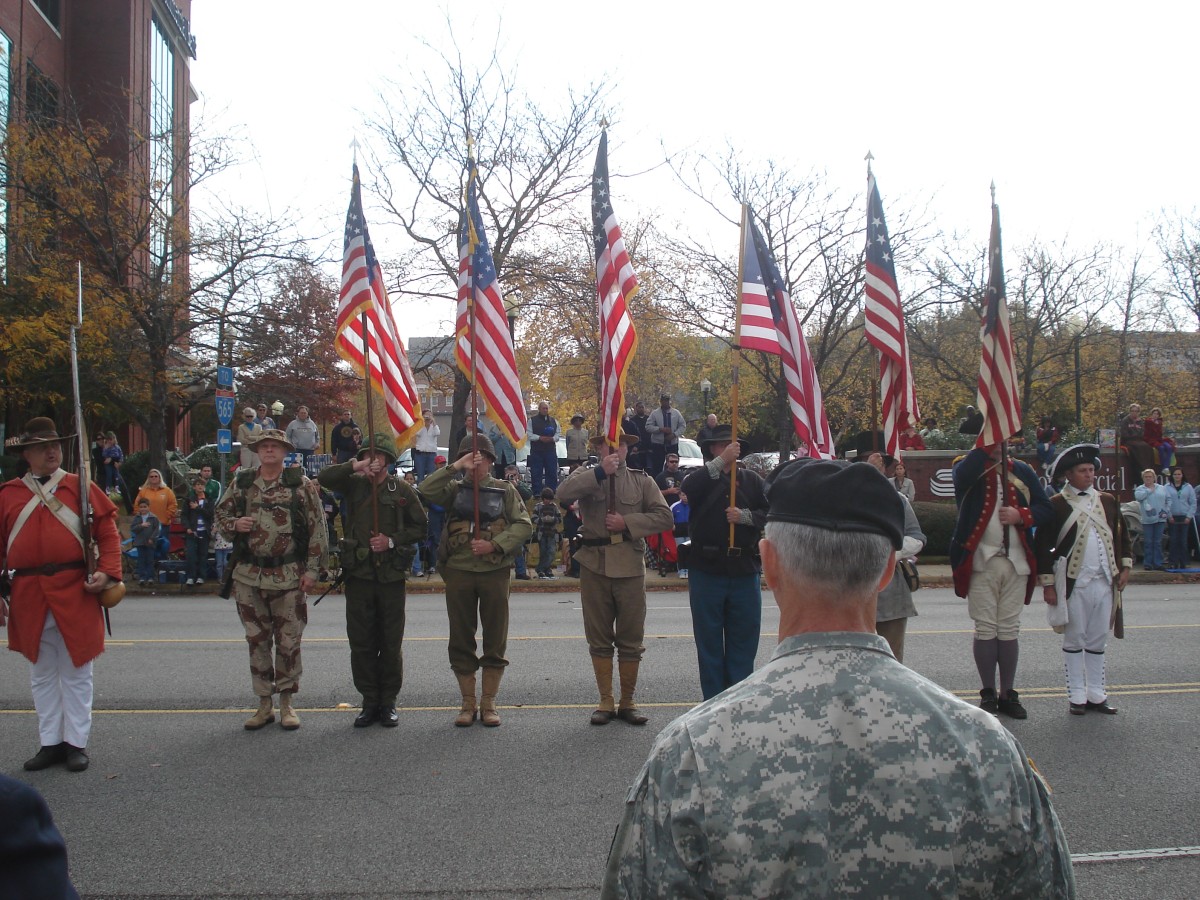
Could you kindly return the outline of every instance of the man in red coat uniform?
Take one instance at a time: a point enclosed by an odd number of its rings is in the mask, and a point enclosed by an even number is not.
[[[116,507],[94,483],[89,494],[93,515],[92,534],[100,550],[95,574],[87,576],[80,527],[80,478],[61,469],[64,441],[49,418],[35,418],[27,424],[24,433],[6,443],[6,449],[20,451],[30,469],[25,476],[0,484],[0,560],[13,574],[8,626],[9,648],[26,656],[31,664],[31,690],[38,717],[41,748],[23,767],[30,772],[64,762],[70,771],[83,771],[89,764],[86,748],[90,732],[93,689],[92,662],[105,649],[103,616],[97,595],[121,579],[120,537],[116,526]]]

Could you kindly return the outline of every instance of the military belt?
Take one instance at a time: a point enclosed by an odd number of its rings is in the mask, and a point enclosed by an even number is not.
[[[598,538],[583,538],[582,545],[586,547],[593,547],[606,546],[621,543],[627,540],[632,540],[632,536],[625,532],[612,534],[606,537]]]
[[[290,553],[283,556],[264,557],[258,556],[250,556],[246,561],[259,568],[275,568],[299,561],[300,557],[295,553]]]
[[[81,560],[62,563],[48,563],[41,566],[12,569],[12,577],[35,575],[50,577],[61,571],[72,569],[85,569],[85,562]]]

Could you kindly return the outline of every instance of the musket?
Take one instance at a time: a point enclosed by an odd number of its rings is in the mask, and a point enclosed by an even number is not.
[[[82,262],[77,264],[77,283],[78,287],[76,316],[69,329],[69,342],[79,463],[80,518],[86,577],[90,578],[97,570],[99,554],[98,547],[92,536],[92,510],[90,498],[91,481],[89,472],[90,456],[87,440],[88,432],[83,418],[78,360],[77,333],[82,327],[83,311]],[[125,586],[122,580],[108,587],[98,598],[104,615],[107,634],[112,636],[109,608],[116,605],[125,594]]]

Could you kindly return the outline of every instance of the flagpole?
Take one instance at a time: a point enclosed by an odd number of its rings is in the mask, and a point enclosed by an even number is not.
[[[474,222],[471,215],[472,210],[468,200],[467,206],[468,244],[467,266],[468,284],[467,304],[468,310],[468,333],[470,337],[470,383],[471,415],[474,427],[470,428],[471,436],[471,458],[473,468],[478,450],[478,404],[477,381],[477,314],[475,292],[474,263],[474,250],[478,240],[474,233]],[[473,524],[472,538],[477,537],[481,531],[478,470],[472,472]],[[470,165],[467,189],[469,197],[473,183],[476,179],[476,168],[473,156],[473,139],[468,132],[467,140]]]
[[[736,443],[738,439],[739,371],[741,356],[742,303],[740,297],[744,282],[744,260],[749,208],[748,203],[742,203],[742,209],[739,248],[739,257],[735,301],[735,326],[733,347],[734,357],[731,374],[731,443]],[[736,507],[736,492],[737,458],[731,463],[730,476],[730,496],[729,507]],[[730,522],[728,532],[728,546],[727,551],[731,556],[735,545],[735,523]]]

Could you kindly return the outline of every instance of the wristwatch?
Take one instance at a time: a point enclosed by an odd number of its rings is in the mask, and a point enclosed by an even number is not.
[[[389,549],[395,549],[395,545],[394,540],[393,538],[389,537],[388,541],[388,545]]]

